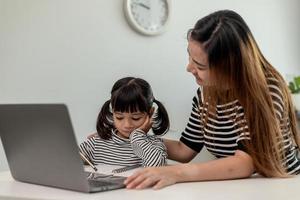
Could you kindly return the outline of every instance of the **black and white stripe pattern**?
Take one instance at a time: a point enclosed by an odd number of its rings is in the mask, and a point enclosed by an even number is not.
[[[206,118],[207,109],[203,108],[204,102],[202,102],[203,96],[201,87],[197,91],[197,95],[193,98],[192,111],[187,126],[183,132],[180,140],[190,148],[198,152],[205,146],[207,150],[217,157],[226,157],[234,154],[237,149],[243,150],[242,140],[250,140],[249,130],[245,120],[243,107],[239,104],[238,100],[233,101],[222,105],[217,105],[216,110],[216,114],[210,113],[208,115],[207,124],[204,128],[203,123],[200,119],[202,118],[202,113]],[[284,129],[289,123],[289,119],[283,119],[284,107],[282,98],[282,94],[276,83],[279,82],[273,78],[267,78],[270,93],[272,98],[275,110],[276,116],[280,122],[281,129],[284,140],[284,150],[286,153],[286,158],[283,162],[289,174],[300,174],[300,161],[297,155],[298,148],[295,147],[292,141],[292,134],[290,129]]]
[[[80,144],[79,148],[81,152],[95,164],[104,164],[124,166],[129,166],[139,164],[146,167],[151,166],[161,166],[166,165],[167,155],[166,148],[161,138],[153,135],[147,135],[140,130],[136,130],[131,134],[129,139],[122,138],[112,131],[112,138],[108,140],[104,140],[97,136],[90,138],[86,141]]]

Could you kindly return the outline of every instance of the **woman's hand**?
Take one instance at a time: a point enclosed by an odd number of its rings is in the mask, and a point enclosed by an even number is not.
[[[151,167],[140,170],[135,173],[131,176],[126,179],[124,183],[128,189],[143,189],[149,187],[153,187],[153,189],[160,189],[162,188],[176,183],[178,179],[178,174],[175,166],[168,166],[164,167]]]

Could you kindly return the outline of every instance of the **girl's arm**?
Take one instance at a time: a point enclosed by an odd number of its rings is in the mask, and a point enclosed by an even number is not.
[[[130,141],[134,152],[137,156],[143,160],[143,166],[149,167],[154,166],[162,166],[166,164],[167,155],[166,148],[161,139],[154,136],[148,136],[141,130],[138,129],[131,133],[130,137]]]
[[[82,155],[83,153],[83,156],[93,163],[94,162],[93,160],[93,156],[92,156],[93,154],[91,145],[93,144],[93,139],[92,137],[83,142],[79,145],[79,151]],[[85,160],[83,160],[85,164],[87,164]]]
[[[167,149],[168,157],[168,159],[174,160],[180,162],[186,163],[192,160],[197,154],[197,152],[191,149],[183,143],[180,141],[173,140],[167,139],[163,139],[163,141]]]
[[[242,151],[237,150],[234,156],[231,156],[224,158],[203,163],[193,164],[182,164],[170,166],[155,168],[147,168],[143,170],[137,172],[131,176],[126,179],[125,183],[127,186],[127,188],[135,188],[139,189],[144,188],[151,186],[155,189],[157,189],[180,182],[200,181],[211,180],[221,180],[232,179],[245,178],[251,176],[255,170],[252,159],[248,154]]]

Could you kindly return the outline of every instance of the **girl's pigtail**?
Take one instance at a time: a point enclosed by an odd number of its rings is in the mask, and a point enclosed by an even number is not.
[[[154,134],[157,135],[163,135],[168,131],[170,126],[168,114],[165,108],[162,103],[155,99],[153,101],[157,106],[158,107],[156,112],[153,115],[153,122],[152,129]]]
[[[97,122],[96,129],[99,136],[101,138],[106,140],[111,138],[112,134],[112,130],[114,127],[113,123],[112,112],[110,109],[110,100],[107,100],[102,107],[97,119]]]

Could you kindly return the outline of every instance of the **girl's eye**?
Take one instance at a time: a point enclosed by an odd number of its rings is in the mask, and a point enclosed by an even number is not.
[[[122,120],[124,118],[120,117],[116,117],[117,120]]]
[[[132,118],[132,120],[137,121],[141,119],[142,118]]]

